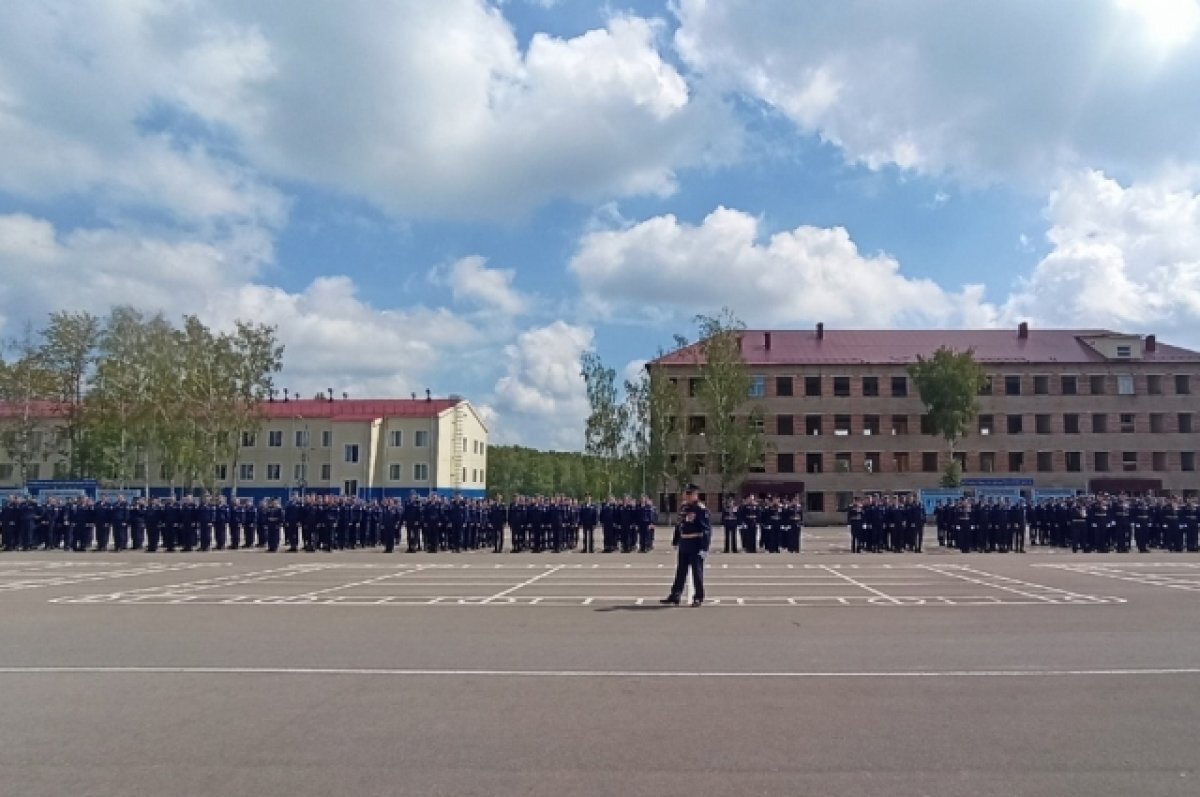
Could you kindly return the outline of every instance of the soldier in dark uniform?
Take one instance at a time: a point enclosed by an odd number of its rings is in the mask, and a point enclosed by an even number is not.
[[[111,510],[110,518],[112,525],[114,541],[114,548],[117,552],[127,550],[129,539],[129,526],[130,522],[129,507],[124,495],[120,495]]]
[[[676,574],[669,596],[660,602],[667,604],[680,605],[687,576],[690,570],[694,589],[693,608],[703,604],[705,597],[703,569],[711,542],[711,527],[707,508],[698,499],[698,486],[690,484],[685,487],[680,516]]]
[[[725,501],[722,513],[722,521],[724,532],[724,553],[738,553],[738,543],[739,509],[736,499],[730,494]]]
[[[594,534],[599,518],[599,512],[590,494],[585,496],[584,502],[579,509],[579,522],[582,529],[582,553],[594,553]]]
[[[657,515],[654,505],[648,496],[642,495],[641,504],[638,509],[638,550],[642,553],[647,553],[653,550]]]
[[[860,498],[855,497],[847,510],[847,523],[850,535],[852,553],[861,553],[866,548],[863,544],[864,530],[863,506]]]
[[[739,524],[741,528],[742,548],[746,553],[752,554],[757,552],[758,527],[759,510],[755,498],[752,494],[739,508],[738,515]]]

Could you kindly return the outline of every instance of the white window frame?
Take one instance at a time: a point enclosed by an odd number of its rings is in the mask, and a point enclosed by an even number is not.
[[[257,439],[257,434],[254,432],[243,432],[241,436],[241,448],[252,448],[256,447]]]
[[[1135,382],[1133,374],[1119,374],[1117,377],[1117,391],[1118,395],[1123,395],[1130,396],[1135,395]]]
[[[429,482],[429,472],[428,463],[423,462],[413,463],[413,482]]]
[[[361,450],[359,444],[355,443],[346,443],[344,446],[344,462],[351,464],[357,464],[360,462],[361,454]],[[350,457],[353,452],[353,458]]]
[[[331,480],[331,472],[332,468],[330,463],[322,463],[320,472],[321,476],[320,481],[327,482]]]
[[[255,468],[254,463],[241,463],[239,466],[239,482],[251,482],[255,480],[255,476],[254,472]]]
[[[309,444],[310,434],[308,430],[304,429],[294,431],[294,440],[296,448],[307,448]]]
[[[403,472],[402,463],[393,462],[388,464],[388,480],[391,482],[399,482],[403,481]]]
[[[333,435],[331,430],[323,430],[321,439],[322,443],[321,448],[331,448],[332,444],[332,439]]]
[[[283,445],[283,430],[268,430],[268,448],[281,448]]]
[[[271,482],[278,482],[282,480],[282,470],[281,463],[268,463],[266,466],[266,481]]]
[[[429,447],[429,432],[426,430],[416,430],[414,433],[414,448],[425,448]]]
[[[388,446],[392,448],[403,448],[403,430],[389,430]]]
[[[300,482],[307,481],[307,472],[306,474],[307,467],[306,463],[294,463],[293,468],[293,482]]]

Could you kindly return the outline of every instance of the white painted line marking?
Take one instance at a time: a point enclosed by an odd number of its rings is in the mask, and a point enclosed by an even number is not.
[[[900,603],[897,599],[890,595],[867,585],[839,571],[829,567],[823,567],[830,573],[843,579],[853,585],[864,590],[872,593],[876,596],[887,600],[895,604]]]
[[[460,669],[348,668],[150,666],[79,666],[33,667],[0,667],[0,675],[127,674],[160,675],[252,675],[436,677],[517,678],[630,678],[723,679],[738,678],[793,679],[986,678],[1024,678],[1190,676],[1200,675],[1200,668],[1142,668],[979,670],[877,671],[769,671],[765,672],[617,670],[536,670]]]
[[[481,601],[482,604],[488,604],[500,598],[508,596],[508,595],[532,584],[557,572],[562,569],[565,565],[558,565],[512,587],[497,593]]]

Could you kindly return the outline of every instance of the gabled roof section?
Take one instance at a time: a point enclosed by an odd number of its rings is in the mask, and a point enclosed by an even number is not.
[[[918,355],[929,356],[942,345],[958,351],[971,349],[980,363],[1025,363],[1086,364],[1125,361],[1103,356],[1092,343],[1098,339],[1131,337],[1145,342],[1132,362],[1200,364],[1200,352],[1157,342],[1153,336],[1142,337],[1098,329],[1060,329],[906,330],[832,330],[821,327],[816,330],[745,330],[742,334],[742,354],[747,364],[752,366],[829,364],[868,365],[910,364],[916,361]],[[700,364],[700,344],[695,343],[652,361],[649,366],[683,366]]]

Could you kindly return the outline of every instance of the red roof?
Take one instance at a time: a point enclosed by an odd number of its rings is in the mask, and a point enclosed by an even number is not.
[[[942,345],[959,351],[973,349],[978,362],[1009,363],[1055,363],[1078,364],[1105,362],[1105,358],[1085,342],[1085,338],[1122,335],[1105,330],[1029,330],[1026,338],[1020,338],[1016,329],[948,330],[825,330],[820,339],[816,330],[745,330],[742,339],[742,353],[747,365],[850,364],[869,365],[906,364],[915,362],[918,355],[929,356]],[[1137,361],[1159,363],[1200,363],[1200,353],[1158,342]],[[696,363],[697,343],[653,360],[651,365],[691,365]]]
[[[459,399],[357,399],[336,399],[332,401],[308,399],[283,401],[277,398],[274,402],[265,402],[262,406],[266,418],[283,419],[293,418],[326,419],[337,421],[369,421],[380,418],[433,418],[460,403]]]
[[[284,401],[278,399],[272,402],[265,402],[261,405],[266,417],[276,419],[303,418],[339,421],[370,421],[379,418],[433,418],[460,403],[461,399],[391,399],[317,400],[309,399]],[[62,415],[67,406],[49,401],[36,401],[29,406],[33,417],[46,418]],[[0,418],[18,418],[23,416],[25,405],[21,403],[0,402]]]

